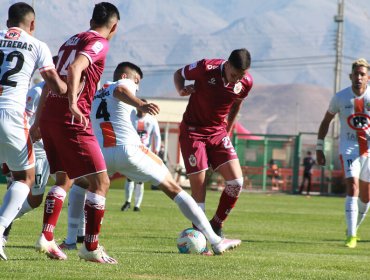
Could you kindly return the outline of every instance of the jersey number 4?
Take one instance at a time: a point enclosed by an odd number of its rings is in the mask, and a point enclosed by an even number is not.
[[[104,118],[104,121],[109,121],[110,119],[110,113],[108,111],[107,107],[107,103],[105,99],[102,99],[101,102],[98,107],[96,113],[96,119],[99,119]]]
[[[14,67],[3,73],[0,82],[0,88],[1,86],[0,92],[0,96],[2,92],[2,87],[5,86],[15,87],[17,86],[17,82],[9,79],[10,77],[11,76],[21,71],[22,68],[24,63],[24,57],[22,53],[18,51],[14,51],[10,53],[5,57],[5,56],[4,52],[0,50],[0,75],[1,73],[1,68],[5,60],[7,62],[11,62],[15,59],[16,59],[16,63]]]

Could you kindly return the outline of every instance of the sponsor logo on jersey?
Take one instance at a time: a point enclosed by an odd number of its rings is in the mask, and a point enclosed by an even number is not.
[[[193,167],[195,167],[196,166],[197,160],[195,156],[193,155],[195,154],[192,154],[190,155],[188,161],[189,159],[189,164]]]
[[[212,79],[208,80],[208,83],[212,85],[215,85],[216,83],[216,78],[210,78]]]
[[[370,116],[366,114],[362,113],[356,113],[351,115],[347,118],[347,122],[350,127],[354,130],[359,131],[361,131],[369,129],[370,121]]]
[[[218,68],[218,65],[208,65],[206,66],[207,70],[212,70]]]
[[[195,62],[191,64],[189,66],[189,71],[197,67],[197,62]]]
[[[242,86],[241,82],[239,82],[234,85],[234,89],[233,89],[235,94],[239,94],[241,92]]]
[[[18,40],[21,34],[19,30],[15,29],[9,29],[5,36],[5,39]]]
[[[104,47],[102,43],[99,41],[97,41],[97,43],[96,41],[92,47],[92,49],[95,53],[96,54],[97,54],[102,51],[103,47]]]

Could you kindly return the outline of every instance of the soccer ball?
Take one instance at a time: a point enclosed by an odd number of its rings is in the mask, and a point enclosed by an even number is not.
[[[193,228],[187,228],[180,233],[178,238],[177,241],[177,246],[180,253],[187,254],[200,254],[204,252],[206,248],[206,239],[204,235],[199,231]]]

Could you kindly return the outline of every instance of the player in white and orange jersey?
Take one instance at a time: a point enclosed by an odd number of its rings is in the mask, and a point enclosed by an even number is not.
[[[159,126],[157,119],[153,116],[139,110],[133,110],[131,113],[131,121],[133,125],[140,137],[141,141],[146,147],[150,149],[157,155],[160,150],[161,144],[161,138]],[[126,211],[130,208],[132,196],[135,191],[134,209],[132,210],[136,211],[140,211],[140,207],[143,199],[144,189],[144,182],[135,182],[127,178],[124,186],[125,190],[125,202],[121,208],[122,211]],[[142,101],[147,102],[147,99],[141,99]]]
[[[317,162],[321,165],[326,165],[325,156],[323,152],[324,140],[329,128],[330,123],[336,114],[339,114],[340,126],[340,139],[339,152],[343,170],[345,175],[346,189],[345,213],[347,228],[345,245],[350,248],[356,247],[357,243],[357,229],[365,217],[370,205],[370,163],[369,158],[370,136],[370,90],[367,84],[369,79],[368,74],[370,66],[365,59],[359,59],[353,62],[350,77],[352,85],[336,93],[331,102],[318,131],[318,137],[316,150]]]
[[[114,74],[114,82],[107,85],[97,92],[93,98],[91,117],[94,131],[101,147],[107,167],[108,173],[112,174],[118,172],[135,181],[150,181],[155,185],[159,185],[160,189],[176,203],[184,215],[200,229],[212,245],[213,250],[216,254],[220,254],[239,245],[242,241],[236,240],[224,239],[216,235],[212,229],[210,224],[202,210],[198,207],[194,199],[175,182],[172,176],[162,160],[142,144],[139,136],[130,119],[130,114],[135,107],[139,110],[154,115],[158,113],[159,109],[157,105],[152,103],[146,103],[135,96],[138,85],[143,75],[141,69],[137,66],[129,62],[122,62],[116,68]]]
[[[26,3],[18,2],[9,7],[8,14],[7,29],[0,31],[0,159],[6,163],[12,173],[14,180],[5,194],[0,211],[0,237],[13,220],[21,208],[35,180],[35,160],[33,147],[29,131],[28,118],[25,108],[26,104],[26,97],[31,77],[37,68],[49,87],[58,95],[66,93],[67,86],[59,77],[55,69],[50,51],[46,44],[38,40],[32,36],[35,29],[35,13],[32,7]],[[8,259],[4,253],[2,244],[0,244],[0,259]]]

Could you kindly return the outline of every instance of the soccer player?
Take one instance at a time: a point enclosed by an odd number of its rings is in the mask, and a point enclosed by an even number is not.
[[[103,152],[107,164],[108,172],[112,174],[118,172],[135,181],[150,181],[155,185],[159,185],[160,189],[177,204],[184,215],[195,224],[200,231],[202,231],[211,244],[215,254],[220,254],[241,244],[241,240],[236,240],[224,239],[215,234],[205,215],[197,205],[191,196],[178,185],[177,185],[169,171],[161,159],[142,144],[140,138],[132,124],[130,116],[134,106],[139,110],[153,115],[158,113],[159,109],[157,105],[152,103],[146,103],[135,96],[138,85],[143,76],[141,69],[137,66],[129,62],[121,62],[116,68],[114,72],[114,82],[106,85],[95,94],[92,106],[92,119],[93,127]]]
[[[315,160],[313,159],[311,151],[307,151],[307,154],[305,158],[304,156],[303,163],[304,169],[302,182],[299,190],[299,194],[302,194],[305,184],[305,181],[307,181],[307,195],[311,194],[310,193],[311,186],[312,168],[315,164]]]
[[[8,12],[7,29],[0,31],[0,150],[0,159],[6,163],[12,173],[14,181],[12,182],[5,195],[0,210],[0,236],[2,236],[5,230],[17,215],[27,197],[35,179],[35,157],[25,109],[26,103],[26,97],[30,81],[35,69],[39,69],[41,75],[46,82],[49,88],[53,89],[56,94],[65,94],[67,88],[65,83],[59,78],[54,66],[51,53],[46,44],[33,37],[33,33],[35,29],[35,13],[32,7],[26,3],[20,2],[10,6]],[[2,246],[2,239],[0,239],[0,259],[7,259]]]
[[[40,206],[42,202],[45,189],[50,173],[49,165],[46,156],[42,140],[38,140],[33,145],[35,156],[35,181],[27,198],[24,202],[21,208],[18,213],[14,219],[20,218],[21,217],[32,210]],[[40,99],[45,82],[40,82],[30,89],[27,94],[26,101],[26,112],[29,119],[29,125],[33,124],[35,117],[36,110]],[[5,242],[7,240],[10,233],[11,223],[4,232],[3,237]]]
[[[201,209],[205,212],[206,184],[206,172],[209,163],[213,169],[221,174],[225,180],[226,185],[221,197],[215,214],[211,220],[212,227],[217,234],[222,236],[222,225],[235,205],[243,186],[243,178],[240,164],[237,155],[229,137],[237,115],[240,109],[242,102],[252,88],[253,80],[248,71],[250,67],[251,59],[249,51],[245,48],[232,50],[228,60],[218,59],[204,59],[177,70],[174,75],[174,82],[176,89],[180,96],[190,96],[189,101],[180,126],[180,145],[186,170],[190,183],[193,197]],[[185,86],[185,80],[191,80],[195,82]]]
[[[346,189],[345,210],[346,223],[347,227],[345,245],[350,248],[355,248],[357,245],[357,229],[365,217],[370,205],[370,172],[369,151],[370,143],[368,138],[370,125],[370,114],[369,110],[370,98],[370,90],[368,86],[370,64],[366,60],[362,58],[353,62],[351,72],[349,76],[352,85],[336,93],[332,98],[328,109],[319,127],[316,151],[317,164],[325,165],[326,161],[323,151],[324,139],[327,134],[330,123],[338,113],[340,122],[339,154],[345,176]]]
[[[98,83],[104,69],[105,61],[109,46],[109,41],[116,32],[120,17],[118,9],[112,4],[107,2],[102,2],[95,5],[90,23],[90,30],[76,34],[67,40],[60,48],[58,54],[57,70],[60,76],[67,81],[68,89],[66,96],[55,95],[53,91],[49,92],[45,105],[41,113],[40,121],[36,122],[33,127],[40,127],[45,149],[50,166],[50,173],[56,173],[56,182],[47,195],[45,202],[42,233],[36,243],[36,250],[44,253],[50,258],[62,260],[67,258],[66,254],[56,245],[54,238],[54,229],[57,223],[65,197],[75,178],[85,177],[89,183],[85,206],[86,220],[86,233],[83,246],[79,250],[78,256],[87,261],[103,263],[116,264],[116,260],[108,256],[103,247],[99,245],[98,238],[104,213],[106,196],[110,183],[103,156],[100,152],[100,147],[93,133],[89,119],[91,104]]]
[[[154,145],[153,152],[157,155],[160,150],[161,146],[161,138],[159,126],[158,122],[156,118],[150,115],[139,110],[133,110],[131,113],[131,120],[136,130],[140,137],[141,141],[146,147],[150,149],[154,141]],[[135,191],[135,204],[133,210],[136,211],[140,211],[140,206],[143,198],[144,190],[144,182],[134,182],[127,177],[125,187],[125,194],[126,200],[121,209],[123,211],[127,211],[131,206],[131,200],[133,192]],[[140,99],[145,103],[148,101],[145,99]]]

